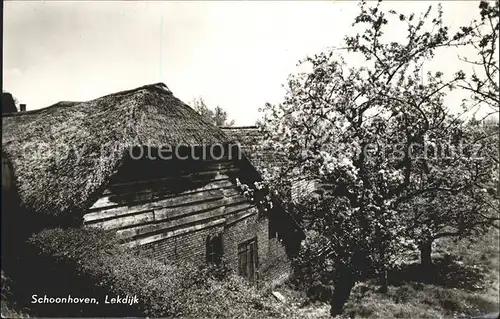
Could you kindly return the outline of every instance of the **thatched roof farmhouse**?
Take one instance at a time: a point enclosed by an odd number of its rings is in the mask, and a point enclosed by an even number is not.
[[[10,173],[19,201],[19,211],[32,216],[44,216],[62,224],[69,223],[113,230],[126,247],[139,247],[143,253],[160,259],[177,260],[189,259],[197,263],[217,262],[223,255],[233,269],[251,280],[262,279],[278,280],[286,277],[290,270],[289,255],[295,251],[302,235],[294,219],[277,204],[272,212],[262,213],[237,187],[237,179],[251,184],[260,178],[258,172],[241,153],[231,154],[232,140],[220,129],[206,122],[199,114],[173,95],[166,85],[160,83],[107,95],[87,102],[61,102],[43,109],[9,114],[2,117],[3,127],[2,154],[12,169]],[[169,155],[159,160],[160,154]],[[217,151],[204,154],[208,149]]]

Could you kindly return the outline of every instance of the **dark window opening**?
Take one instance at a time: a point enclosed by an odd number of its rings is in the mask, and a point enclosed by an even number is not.
[[[216,235],[208,236],[206,240],[206,262],[218,265],[221,263],[223,251],[222,244],[222,234],[220,234]]]
[[[254,282],[258,277],[258,258],[257,241],[255,237],[253,239],[238,245],[239,275],[247,278],[250,282]]]

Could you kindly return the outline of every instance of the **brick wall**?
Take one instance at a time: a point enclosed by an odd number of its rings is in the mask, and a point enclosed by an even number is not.
[[[209,235],[212,235],[223,231],[223,227],[213,227],[189,233],[179,236],[170,238],[142,246],[141,251],[144,255],[166,261],[189,261],[199,265],[206,263],[206,249],[205,251],[206,240]]]
[[[190,261],[202,266],[206,261],[206,240],[208,236],[221,232],[223,233],[223,247],[224,257],[229,267],[236,273],[238,272],[238,244],[256,237],[257,239],[259,270],[259,286],[267,287],[276,285],[286,279],[291,272],[291,266],[285,252],[283,244],[276,238],[269,239],[268,228],[268,218],[256,214],[224,227],[220,226],[201,230],[146,245],[141,248],[141,252],[148,256],[167,261]]]
[[[255,237],[257,238],[258,255],[259,267],[259,276],[262,285],[266,286],[276,280],[285,278],[290,274],[291,270],[290,263],[286,255],[283,245],[279,243],[277,238],[273,238],[269,239],[268,228],[268,219],[257,214],[255,214],[226,228],[223,237],[225,255],[229,265],[236,273],[238,270],[238,244],[242,243]]]

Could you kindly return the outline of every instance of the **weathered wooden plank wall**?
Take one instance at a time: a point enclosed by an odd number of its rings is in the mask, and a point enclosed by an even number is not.
[[[185,161],[130,161],[123,165],[116,177],[111,181],[107,188],[84,216],[84,225],[116,230],[118,238],[124,241],[124,245],[131,247],[138,246],[206,228],[237,221],[257,213],[257,209],[240,192],[235,184],[235,177],[241,174],[237,162],[224,158],[220,160],[210,160],[193,162]]]

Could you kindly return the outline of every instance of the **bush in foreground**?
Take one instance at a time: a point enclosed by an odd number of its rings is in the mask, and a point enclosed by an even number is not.
[[[95,229],[48,229],[34,235],[28,240],[32,250],[32,258],[37,261],[36,275],[46,279],[38,283],[39,288],[51,283],[53,296],[67,296],[68,292],[73,295],[100,296],[101,304],[88,307],[80,305],[63,309],[56,305],[50,305],[53,312],[59,316],[64,314],[69,315],[143,316],[158,317],[172,316],[193,317],[266,317],[280,315],[271,301],[263,297],[252,287],[238,277],[230,275],[220,281],[215,277],[213,271],[188,265],[177,266],[168,264],[138,255],[120,248],[111,234]],[[105,294],[112,296],[136,295],[139,301],[139,305],[103,305]],[[40,305],[38,315],[51,315],[49,308]],[[64,281],[70,281],[65,286]]]
[[[5,274],[3,270],[1,270],[1,314],[2,318],[22,318],[20,317],[26,318],[30,316],[23,311],[20,311],[15,303],[12,302],[11,287],[11,281]]]

